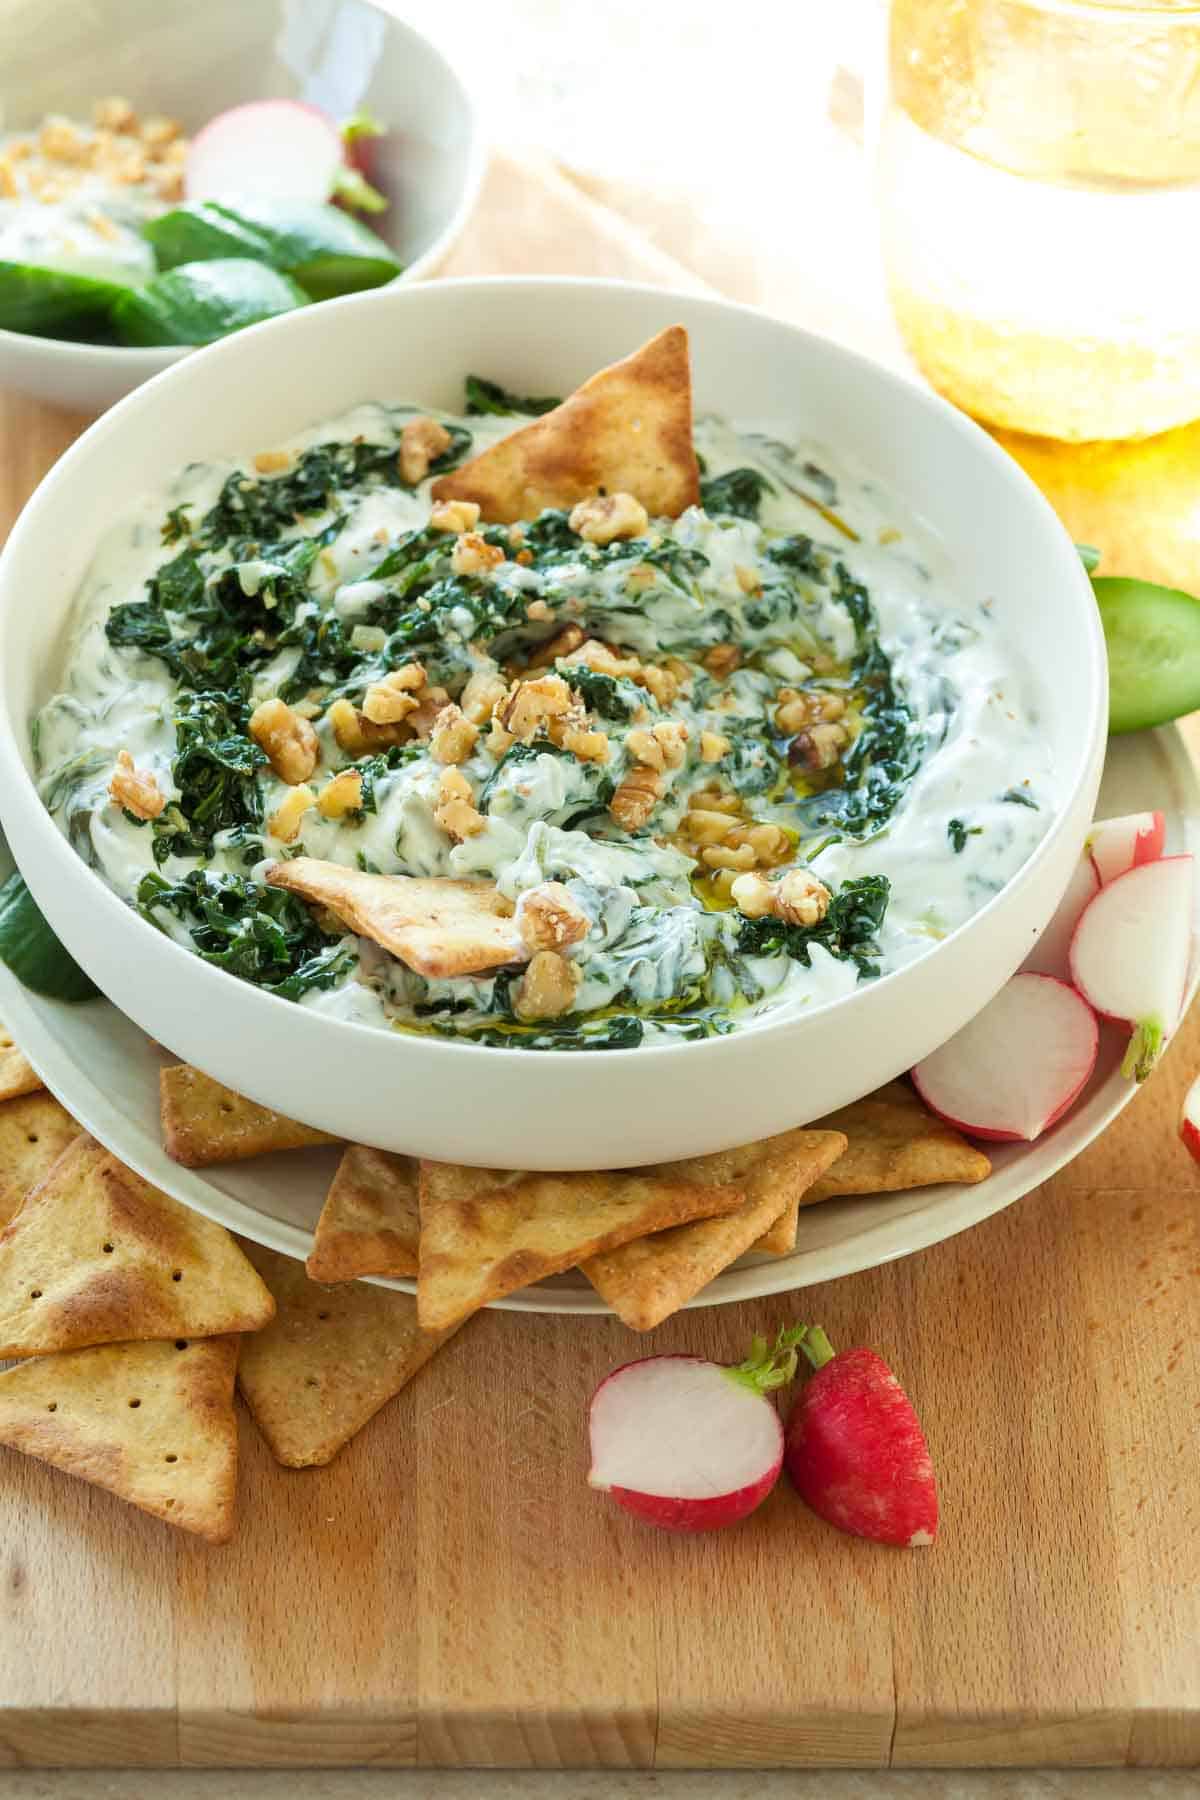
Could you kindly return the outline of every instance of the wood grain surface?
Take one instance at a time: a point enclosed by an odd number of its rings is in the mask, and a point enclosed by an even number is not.
[[[638,1766],[1188,1764],[1200,1761],[1200,1548],[1196,1472],[1200,1379],[1200,1173],[1174,1137],[1179,1096],[1200,1061],[1200,1014],[1193,1014],[1150,1086],[1099,1142],[1047,1186],[972,1231],[906,1260],[787,1298],[679,1315],[653,1337],[653,1347],[735,1359],[752,1333],[796,1318],[819,1319],[839,1345],[868,1341],[888,1355],[920,1408],[942,1481],[943,1535],[930,1552],[890,1553],[837,1536],[781,1485],[749,1524],[693,1541],[646,1530],[586,1488],[585,1403],[598,1377],[648,1344],[614,1322],[488,1313],[465,1331],[325,1470],[284,1472],[243,1420],[239,1531],[230,1546],[211,1550],[29,1460],[0,1452],[0,1765],[478,1764]],[[499,165],[457,268],[568,267],[672,280],[674,264],[658,251],[638,259],[636,234],[560,181]],[[82,423],[11,397],[0,400],[0,528]]]

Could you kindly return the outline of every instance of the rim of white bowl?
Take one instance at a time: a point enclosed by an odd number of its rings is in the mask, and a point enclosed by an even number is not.
[[[441,263],[461,236],[477,204],[487,166],[489,146],[477,101],[457,70],[437,45],[403,18],[370,0],[365,3],[384,14],[390,26],[418,41],[455,86],[468,124],[467,162],[461,193],[452,214],[429,246],[384,287],[393,287],[420,282]],[[142,366],[139,386],[192,354],[226,341],[224,337],[209,345],[132,346],[99,344],[22,332],[0,327],[0,355],[11,347],[27,347],[32,341],[43,352],[64,365],[85,363],[92,372],[106,371],[126,377]],[[360,298],[359,293],[338,298]],[[312,304],[329,305],[328,300]]]
[[[267,320],[206,347],[206,367],[265,331],[280,334],[311,318],[387,304],[403,307],[417,293],[463,291],[597,290],[634,294],[664,305],[675,299],[700,312],[731,313],[769,322],[821,348],[821,352],[868,372],[902,401],[935,415],[1023,493],[1035,514],[1039,513],[1065,550],[1063,570],[1087,605],[1081,614],[1090,665],[1090,710],[1082,740],[1089,748],[1070,790],[1073,796],[1096,768],[1107,736],[1107,659],[1102,629],[1085,569],[1062,522],[1032,479],[978,424],[936,394],[855,350],[749,305],[707,295],[681,294],[650,284],[580,276],[504,275],[454,278],[404,290],[399,282]],[[74,465],[138,409],[156,404],[159,391],[178,377],[168,368],[129,394],[90,425],[44,477],[18,516],[0,555],[0,587],[6,563],[57,486],[71,478]],[[67,843],[41,802],[6,713],[0,710],[0,762],[29,791],[56,861],[66,859],[102,909],[119,908],[123,921],[129,912],[124,902]],[[757,1023],[752,1033],[733,1033],[694,1041],[604,1050],[606,1060],[635,1058],[648,1073],[659,1060],[687,1051],[693,1059],[735,1055],[746,1039],[788,1032],[796,1014],[780,1008],[779,1016]],[[931,958],[976,927],[1019,888],[1029,884],[1063,832],[1068,805],[1064,801],[1036,849],[1003,888],[929,953]],[[521,1050],[423,1036],[421,1051],[462,1072],[469,1056],[482,1068],[493,1065],[493,1059],[526,1056]],[[167,939],[165,949],[188,959],[197,989],[208,987],[215,1002],[228,992],[226,972],[210,967],[181,945]],[[872,994],[905,978],[929,959],[924,957],[881,976],[870,985]],[[322,1023],[331,1030],[379,1036],[379,1027],[325,1016]],[[539,1051],[539,1066],[579,1063],[577,1050]],[[292,1004],[243,982],[247,1006]],[[806,1020],[856,1000],[853,992],[805,1009]]]

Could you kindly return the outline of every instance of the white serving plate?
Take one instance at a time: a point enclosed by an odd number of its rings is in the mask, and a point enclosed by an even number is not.
[[[0,964],[0,1013],[56,1096],[99,1140],[148,1179],[190,1206],[248,1238],[303,1259],[339,1154],[335,1149],[279,1154],[204,1172],[184,1170],[168,1158],[160,1145],[157,1073],[170,1058],[104,998],[77,1007],[45,1000],[24,989]],[[882,1264],[948,1238],[1011,1204],[1049,1178],[1090,1144],[1138,1091],[1118,1073],[1125,1034],[1104,1026],[1098,1069],[1081,1099],[1062,1122],[1035,1145],[989,1145],[994,1173],[980,1185],[954,1184],[823,1204],[800,1212],[797,1251],[787,1258],[748,1257],[723,1274],[688,1305],[729,1303],[789,1291]],[[1113,741],[1106,761],[1098,817],[1158,807],[1166,813],[1168,850],[1200,852],[1200,782],[1179,733],[1172,727]],[[610,1310],[580,1274],[573,1272],[492,1303],[502,1310],[601,1315]],[[0,880],[12,869],[12,858],[0,837]],[[378,1282],[412,1292],[412,1280]],[[1200,892],[1195,927],[1200,931]]]

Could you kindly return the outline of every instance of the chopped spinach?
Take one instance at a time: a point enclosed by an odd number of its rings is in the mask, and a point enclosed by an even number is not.
[[[954,852],[959,855],[966,847],[967,841],[970,836],[981,835],[983,828],[979,826],[968,827],[962,819],[954,817],[947,821],[947,833]]]
[[[890,898],[890,882],[886,876],[874,875],[846,881],[832,899],[824,919],[814,926],[792,926],[773,916],[743,920],[737,930],[736,947],[744,955],[788,955],[807,967],[811,965],[811,947],[819,943],[834,957],[855,962],[861,977],[878,976],[879,935]]]
[[[577,663],[562,669],[563,676],[579,694],[585,706],[598,717],[618,721],[632,718],[640,707],[654,704],[647,691],[639,688],[629,680],[619,679]]]
[[[562,401],[557,397],[530,398],[518,396],[506,390],[498,384],[474,375],[468,375],[465,384],[465,411],[467,415],[504,415],[521,414],[540,416],[556,408]]]
[[[215,832],[241,826],[257,830],[261,824],[261,800],[255,776],[268,760],[245,730],[249,709],[238,700],[213,694],[181,695],[175,718],[177,752],[172,771],[181,795],[178,805],[170,807],[155,822],[155,859],[161,864],[170,854],[211,857]]]
[[[1040,810],[1039,802],[1027,790],[1020,787],[1014,786],[1005,791],[1000,797],[1002,802],[1020,805],[1035,811]]]
[[[161,528],[161,540],[164,545],[170,545],[190,535],[191,525],[185,506],[180,505],[169,510]]]
[[[767,546],[765,554],[770,561],[783,568],[812,579],[822,579],[826,572],[827,558],[817,547],[812,539],[801,533],[776,540]]]
[[[752,520],[758,519],[762,501],[765,495],[776,492],[773,484],[759,471],[751,467],[738,467],[719,477],[703,480],[700,487],[700,504],[708,514],[726,514]]]
[[[332,987],[348,973],[356,957],[353,938],[323,934],[302,902],[283,890],[260,886],[245,877],[194,870],[174,885],[153,871],[144,876],[137,891],[137,907],[142,916],[162,930],[159,909],[170,911],[187,927],[197,954],[206,961],[285,999],[298,1000],[306,991]]]

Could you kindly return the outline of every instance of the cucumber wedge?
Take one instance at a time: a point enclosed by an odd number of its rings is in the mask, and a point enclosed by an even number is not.
[[[97,995],[99,990],[56,937],[34,900],[19,872],[14,871],[0,888],[0,958],[26,987],[48,998],[71,1002],[81,1002]]]
[[[184,264],[121,297],[113,308],[112,321],[119,340],[128,345],[207,344],[237,330],[308,303],[306,293],[285,275],[258,262],[239,257]]]
[[[1123,577],[1093,577],[1093,582],[1107,644],[1110,678],[1110,733],[1119,734],[1158,725],[1200,708],[1200,600],[1183,591]]]
[[[387,244],[363,224],[335,206],[312,202],[240,198],[220,202],[204,201],[178,207],[143,228],[162,268],[219,257],[252,257],[293,278],[314,301],[382,285],[402,273],[402,265]]]
[[[0,328],[36,335],[80,335],[88,325],[103,326],[116,300],[132,290],[120,284],[28,264],[0,260]]]

